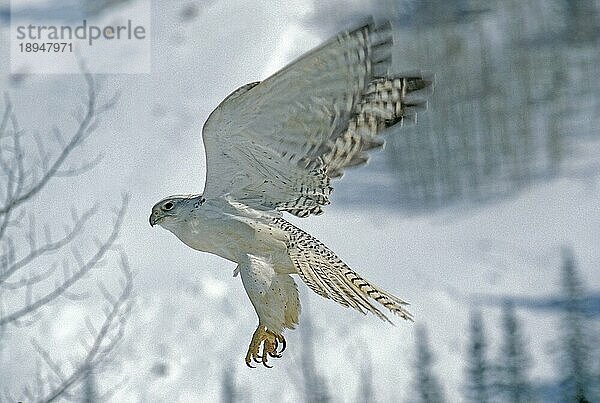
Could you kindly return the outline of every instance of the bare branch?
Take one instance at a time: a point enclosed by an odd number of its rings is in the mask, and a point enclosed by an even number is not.
[[[39,401],[48,403],[56,400],[62,396],[83,379],[86,374],[90,369],[98,366],[104,359],[116,346],[122,335],[124,322],[128,312],[128,301],[131,295],[133,284],[133,278],[125,255],[121,255],[122,260],[120,267],[125,277],[126,282],[118,298],[114,303],[97,334],[93,344],[83,361],[74,372],[57,387],[46,397]],[[116,335],[106,342],[112,329],[115,325],[118,326]]]
[[[37,310],[60,296],[86,274],[93,268],[97,266],[101,261],[117,239],[124,217],[128,201],[126,197],[123,201],[111,233],[104,243],[88,261],[80,265],[76,272],[66,279],[52,291],[28,305],[4,317],[0,318],[0,326],[13,322],[32,312]]]
[[[40,273],[28,276],[14,282],[6,282],[2,283],[1,287],[10,290],[14,290],[22,288],[29,285],[33,285],[41,282],[48,279],[56,270],[58,264],[54,263],[49,268],[45,270]]]
[[[4,109],[0,114],[0,237],[0,340],[8,325],[19,327],[35,323],[43,307],[60,301],[60,297],[77,301],[89,297],[89,292],[81,292],[75,285],[91,271],[107,263],[117,247],[115,243],[122,226],[129,199],[126,195],[117,211],[114,223],[108,234],[90,246],[91,252],[85,252],[76,244],[97,212],[96,206],[80,215],[74,211],[72,223],[60,234],[61,219],[56,228],[36,222],[38,217],[31,213],[30,202],[43,191],[53,178],[72,177],[95,168],[103,158],[101,154],[75,163],[73,154],[98,127],[100,116],[115,106],[119,93],[104,102],[98,100],[99,85],[85,67],[83,60],[79,60],[87,88],[74,131],[67,132],[53,126],[51,133],[55,136],[49,140],[35,132],[27,138],[19,125],[11,100],[6,93]],[[70,375],[36,340],[32,341],[42,362],[51,370],[44,375],[38,371],[37,377],[21,390],[21,395],[29,401],[53,401],[60,398],[75,399],[79,391],[74,389],[92,371],[96,371],[112,357],[122,338],[125,322],[129,313],[132,278],[126,257],[122,255],[120,268],[124,275],[124,282],[119,284],[121,292],[99,285],[98,292],[108,302],[103,321],[95,326],[88,318],[85,323],[92,337],[85,344],[85,356]],[[15,292],[15,299],[10,293]]]
[[[67,290],[63,292],[62,296],[72,301],[81,301],[86,299],[89,298],[90,294],[89,292],[83,292],[75,293],[68,290]]]
[[[4,303],[1,293],[0,295],[0,317],[3,317],[4,315],[5,308],[4,307]],[[3,338],[6,331],[6,326],[0,326],[0,342],[1,342]],[[0,350],[1,348],[1,343],[0,345]]]
[[[112,305],[114,305],[116,300],[116,299],[106,288],[102,282],[98,282],[97,286],[103,295],[103,296],[106,300],[108,302]]]
[[[113,109],[118,102],[121,94],[118,91],[114,93],[112,97],[102,104],[97,107],[97,114],[101,114],[109,110]]]
[[[72,229],[62,238],[56,241],[46,243],[38,248],[34,248],[24,257],[10,266],[0,274],[0,287],[11,276],[19,270],[26,266],[39,257],[45,254],[51,253],[59,250],[73,241],[80,233],[89,219],[93,216],[98,209],[94,207],[85,212],[82,216],[77,219]],[[34,235],[30,234],[30,239]]]
[[[92,160],[87,161],[84,163],[76,167],[70,167],[66,169],[55,172],[55,177],[61,177],[61,178],[78,176],[82,174],[91,170],[100,164],[104,156],[100,153]]]
[[[4,95],[5,101],[5,110],[1,121],[0,122],[0,139],[3,138],[9,121],[9,118],[12,113],[12,103],[7,93],[5,91]]]
[[[46,350],[38,343],[36,339],[32,339],[31,342],[34,346],[39,354],[44,360],[50,369],[51,369],[61,382],[65,382],[65,376],[62,370],[60,365],[53,360],[47,350]]]
[[[0,215],[0,239],[3,239],[7,229],[10,223],[11,213],[10,211],[2,215]]]
[[[16,186],[14,190],[14,195],[18,195],[21,194],[25,185],[25,175],[24,160],[23,153],[21,145],[21,137],[22,131],[19,127],[16,117],[14,112],[10,114],[10,118],[13,134],[13,141],[15,153],[14,159],[16,163]]]
[[[87,86],[87,99],[85,103],[85,109],[79,121],[78,127],[75,132],[67,142],[65,142],[60,153],[56,158],[43,173],[41,177],[26,189],[22,189],[23,184],[18,181],[14,190],[20,190],[8,192],[10,196],[0,208],[0,216],[7,214],[12,210],[40,192],[53,177],[61,176],[61,168],[72,153],[97,126],[97,114],[105,111],[114,105],[113,97],[107,104],[101,105],[98,110],[96,87],[92,75],[84,69],[84,76]],[[7,107],[5,113],[17,129],[16,120],[12,112],[12,107]],[[64,141],[61,132],[56,127],[53,131],[59,142]],[[17,178],[23,178],[23,171],[17,165]],[[9,189],[13,189],[13,184],[14,180],[9,180]],[[4,132],[6,124],[0,127],[0,135]],[[18,142],[14,144],[18,154],[20,144]],[[17,153],[17,164],[22,164],[22,158],[19,158]],[[18,137],[19,131],[15,130],[16,135],[15,140]],[[7,173],[10,174],[11,170]]]
[[[36,145],[38,156],[39,156],[40,166],[43,171],[47,170],[49,165],[50,157],[48,153],[45,148],[44,144],[40,136],[39,132],[33,132],[33,138]]]

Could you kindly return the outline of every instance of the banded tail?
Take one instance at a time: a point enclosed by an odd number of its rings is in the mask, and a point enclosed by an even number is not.
[[[331,299],[346,307],[351,307],[364,314],[369,311],[384,321],[392,323],[388,318],[373,302],[374,301],[386,308],[395,315],[407,320],[413,320],[412,314],[404,308],[408,303],[374,285],[351,269],[328,248],[318,240],[285,220],[281,218],[276,218],[273,223],[289,234],[288,250],[290,258],[295,266],[301,279],[315,292],[325,298]]]

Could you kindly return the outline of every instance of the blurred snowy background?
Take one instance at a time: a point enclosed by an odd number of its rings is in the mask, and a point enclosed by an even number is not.
[[[57,393],[56,400],[133,402],[260,401],[599,401],[600,369],[600,91],[600,3],[596,0],[459,0],[242,2],[238,1],[154,1],[152,7],[152,75],[96,75],[90,88],[83,75],[8,74],[9,3],[0,3],[0,87],[2,187],[0,217],[0,401],[46,401]],[[318,237],[367,278],[411,302],[416,324],[398,322],[394,327],[323,300],[299,286],[304,309],[299,330],[287,333],[288,349],[273,369],[246,369],[243,360],[256,317],[230,262],[191,250],[165,231],[147,225],[151,206],[167,194],[202,191],[205,167],[200,130],[210,111],[239,85],[264,78],[339,30],[350,28],[367,15],[392,19],[395,32],[394,62],[397,71],[421,69],[436,74],[436,87],[426,113],[420,115],[418,125],[389,132],[386,150],[375,154],[367,167],[350,171],[335,185],[334,200],[323,216],[290,220]],[[77,18],[88,13],[105,13],[107,18],[126,19],[148,0],[73,0],[66,13],[66,2],[36,1],[21,12]],[[56,175],[19,205],[18,193],[39,180],[82,127],[84,133]],[[25,260],[31,253],[75,230],[75,239]],[[94,110],[93,122],[85,122],[89,91],[107,111]],[[123,205],[123,192],[130,194],[122,223],[114,211]],[[15,179],[30,166],[32,174],[23,176],[22,190]],[[133,291],[129,293],[128,270],[133,272]]]

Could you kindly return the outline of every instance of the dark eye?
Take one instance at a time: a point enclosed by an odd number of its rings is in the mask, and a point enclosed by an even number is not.
[[[163,210],[167,211],[172,209],[174,206],[175,205],[171,202],[168,202],[163,205]]]

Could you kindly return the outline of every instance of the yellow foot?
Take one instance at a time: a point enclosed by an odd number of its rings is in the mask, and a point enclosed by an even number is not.
[[[267,364],[268,356],[275,358],[280,358],[283,351],[285,350],[286,346],[285,338],[281,335],[276,334],[268,330],[265,326],[259,325],[253,335],[245,360],[247,366],[254,368],[251,364],[252,360],[258,363],[262,363],[265,367],[272,368]],[[282,348],[279,352],[278,350],[280,343]],[[262,346],[262,354],[260,354],[261,344]]]

